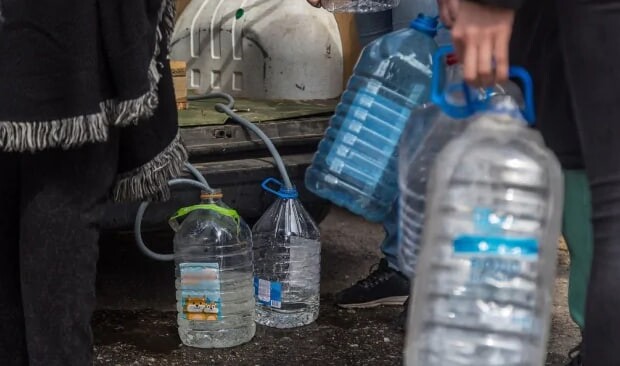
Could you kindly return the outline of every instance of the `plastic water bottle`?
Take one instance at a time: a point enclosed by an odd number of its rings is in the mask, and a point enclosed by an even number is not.
[[[476,115],[463,135],[450,142],[437,158],[428,186],[429,198],[421,252],[406,339],[405,364],[412,366],[543,366],[545,360],[555,272],[557,243],[560,233],[563,193],[563,181],[560,166],[556,158],[545,146],[539,132],[528,128],[514,100],[507,96],[503,98],[496,98]],[[524,70],[513,68],[511,73],[524,79],[526,106],[524,115],[533,120],[531,80]]]
[[[255,268],[254,286],[256,299],[256,321],[262,325],[278,328],[289,328],[303,326],[313,322],[318,318],[320,299],[320,234],[317,226],[301,204],[296,189],[285,189],[280,182],[271,178],[263,182],[263,188],[276,195],[277,199],[253,227]],[[280,186],[280,190],[273,190],[267,185],[275,183]]]
[[[399,150],[399,186],[400,190],[399,201],[399,270],[410,278],[414,277],[424,220],[425,203],[427,182],[430,170],[437,155],[449,141],[463,132],[467,124],[463,121],[450,118],[442,114],[438,104],[429,103],[414,110],[401,139]],[[437,72],[440,65],[443,61],[439,50],[434,58],[433,88],[440,88],[440,84],[451,85],[456,82],[462,83],[462,73],[452,54],[446,60],[447,67],[444,74]],[[463,101],[462,89],[445,91],[456,104]],[[443,74],[447,80],[440,80]]]
[[[438,24],[436,18],[421,15],[411,23],[411,28],[391,33],[373,42],[365,48],[344,93],[311,165],[306,174],[306,186],[312,192],[372,221],[384,221],[398,195],[397,176],[397,146],[406,123],[415,107],[429,100],[430,91],[432,55],[438,47],[433,39]]]
[[[334,12],[363,13],[367,13],[385,11],[397,7],[401,0],[322,0],[321,3],[323,7],[329,11]]]
[[[399,186],[400,190],[399,215],[399,270],[410,278],[414,277],[424,222],[427,183],[431,169],[437,156],[447,143],[461,134],[469,124],[467,119],[453,118],[441,111],[440,105],[455,106],[459,108],[466,108],[467,100],[473,98],[479,103],[487,101],[491,98],[509,93],[520,94],[502,85],[497,85],[493,88],[483,89],[473,89],[466,86],[463,82],[462,67],[458,64],[451,47],[441,47],[434,56],[433,89],[432,98],[433,102],[414,110],[401,139],[399,158]],[[445,57],[446,68],[442,70]]]
[[[188,346],[203,348],[213,348],[232,347],[250,341],[255,334],[253,285],[252,240],[250,229],[236,211],[226,206],[221,200],[222,196],[220,191],[209,194],[202,194],[202,204],[182,209],[171,220],[171,226],[177,231],[174,240],[176,275],[178,326],[179,334],[183,343]],[[176,220],[184,216],[188,216],[179,225]]]

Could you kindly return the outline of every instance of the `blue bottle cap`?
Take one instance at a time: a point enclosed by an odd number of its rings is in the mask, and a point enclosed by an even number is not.
[[[263,181],[261,185],[264,190],[273,194],[282,199],[298,199],[298,191],[294,188],[286,188],[283,183],[274,178],[268,178]],[[278,186],[278,190],[272,189],[269,185],[272,184]]]
[[[414,29],[427,35],[431,37],[436,37],[439,25],[438,18],[425,15],[421,13],[410,23],[410,28]]]

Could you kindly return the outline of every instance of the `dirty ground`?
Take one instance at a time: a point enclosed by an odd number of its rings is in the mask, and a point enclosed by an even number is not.
[[[364,276],[379,257],[378,246],[382,238],[381,226],[370,224],[342,210],[334,209],[322,225],[322,297],[321,316],[315,324],[292,330],[277,330],[258,326],[256,335],[252,342],[232,349],[216,350],[201,350],[182,347],[177,335],[174,301],[174,267],[168,263],[157,263],[142,257],[135,247],[130,236],[108,236],[102,242],[100,272],[98,283],[99,307],[93,321],[95,336],[95,365],[137,365],[247,365],[251,366],[310,365],[402,365],[403,333],[398,330],[394,323],[402,308],[383,307],[367,310],[342,310],[333,306],[333,294]],[[567,352],[579,341],[578,330],[570,320],[566,303],[568,254],[565,247],[560,246],[559,270],[556,285],[553,325],[547,365],[560,366],[565,363]],[[152,247],[162,251],[171,249],[170,235],[147,235]]]

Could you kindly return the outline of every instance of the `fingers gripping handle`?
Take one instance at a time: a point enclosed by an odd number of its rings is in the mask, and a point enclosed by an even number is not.
[[[488,106],[488,88],[485,98],[475,98],[471,89],[464,82],[459,84],[447,86],[445,91],[442,89],[443,59],[455,51],[452,46],[445,46],[439,48],[437,52],[433,55],[433,74],[431,84],[431,98],[432,102],[439,106],[444,113],[454,118],[461,119],[469,117],[479,111],[485,110]],[[523,68],[518,66],[511,66],[509,69],[509,77],[520,80],[524,96],[525,104],[521,112],[523,116],[531,126],[535,121],[535,113],[533,83],[532,79],[528,72]],[[450,103],[447,99],[446,91],[455,90],[452,88],[462,88],[465,101],[465,105],[455,105]]]

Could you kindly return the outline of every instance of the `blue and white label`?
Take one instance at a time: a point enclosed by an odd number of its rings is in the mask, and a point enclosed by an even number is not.
[[[538,254],[538,241],[533,238],[522,238],[495,236],[469,235],[463,235],[455,239],[453,243],[454,252],[458,254],[472,254],[492,256],[516,256],[520,259],[528,259],[533,260],[537,258]]]
[[[456,257],[469,259],[470,263],[470,281],[477,283],[492,281],[508,282],[530,271],[532,266],[538,259],[538,241],[533,238],[521,238],[490,236],[464,235],[453,240],[453,252]]]
[[[459,283],[461,288],[471,288],[471,292],[481,291],[486,294],[484,298],[479,298],[474,308],[478,314],[478,321],[492,329],[528,333],[535,329],[537,320],[535,311],[537,279],[539,268],[539,240],[535,237],[521,237],[507,236],[505,232],[510,231],[514,223],[514,217],[508,213],[498,212],[488,207],[478,207],[472,211],[472,222],[474,226],[474,232],[456,236],[452,242],[453,258],[459,260],[461,270]]]
[[[505,297],[508,290],[512,288],[516,290],[512,295],[517,297],[511,300],[519,304],[526,304],[534,300],[536,289],[536,273],[538,266],[538,241],[533,238],[515,238],[511,237],[463,235],[453,241],[453,256],[468,262],[467,274],[463,278],[462,286],[466,288],[472,286],[477,289],[486,288],[487,293],[503,292]],[[533,312],[529,306],[522,307],[511,304],[506,305],[487,299],[477,305],[479,312],[479,321],[493,329],[527,333],[534,329],[536,318]]]
[[[270,307],[280,309],[282,306],[282,284],[278,282],[273,282],[255,277],[254,280],[254,284],[256,300],[259,304]]]

